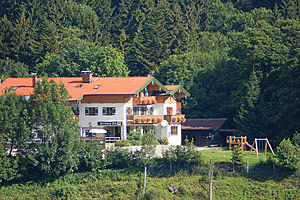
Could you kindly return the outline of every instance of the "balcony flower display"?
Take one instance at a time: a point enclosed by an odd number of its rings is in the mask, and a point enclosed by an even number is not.
[[[172,118],[172,122],[176,122],[177,119],[176,118]]]
[[[156,118],[152,118],[152,123],[156,123],[157,121],[157,119]]]
[[[140,123],[140,119],[138,118],[136,119],[135,120],[136,123]]]
[[[177,122],[181,122],[182,120],[182,118],[181,117],[177,117],[176,120]]]
[[[186,118],[184,117],[181,118],[183,123],[184,122],[186,121]]]
[[[159,123],[162,122],[162,119],[158,117],[157,120]]]
[[[148,104],[152,104],[152,100],[148,100],[147,103]]]
[[[156,100],[152,100],[152,104],[156,104],[158,102]]]
[[[152,120],[149,118],[146,119],[147,123],[148,123]]]
[[[145,123],[146,120],[143,118],[141,120],[142,123]]]
[[[142,104],[146,105],[147,103],[147,101],[146,100],[142,100]]]

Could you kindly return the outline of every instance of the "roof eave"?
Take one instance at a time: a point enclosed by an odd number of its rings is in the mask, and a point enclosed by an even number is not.
[[[185,93],[185,95],[189,97],[190,95],[190,93],[186,90],[180,85],[181,86],[179,86],[169,94],[171,95],[175,95],[175,93],[179,90],[180,90]]]
[[[148,81],[138,90],[134,93],[134,95],[138,95],[139,93],[140,92],[149,85],[152,81],[154,82],[166,92],[168,92],[168,89],[154,77],[153,77]]]

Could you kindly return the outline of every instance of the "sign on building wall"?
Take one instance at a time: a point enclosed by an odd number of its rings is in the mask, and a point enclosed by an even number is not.
[[[106,121],[104,122],[100,122],[96,123],[99,125],[97,126],[111,125],[122,125],[122,122],[120,121],[114,121],[108,122],[110,121]]]

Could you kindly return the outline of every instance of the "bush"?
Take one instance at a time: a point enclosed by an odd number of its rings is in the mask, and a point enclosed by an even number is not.
[[[164,138],[159,140],[159,143],[163,145],[168,145],[169,143],[168,139],[166,137]]]
[[[142,135],[140,129],[137,129],[137,131],[130,131],[129,136],[128,134],[128,139],[131,143],[133,146],[137,146],[142,145]]]
[[[283,166],[289,168],[289,169],[298,170],[300,169],[300,156],[299,137],[299,133],[296,133],[293,138],[292,141],[289,139],[283,139],[282,141],[277,148],[279,163]]]
[[[142,137],[142,145],[158,145],[159,143],[155,136],[154,131],[152,130],[145,132]]]
[[[90,171],[93,169],[103,169],[106,167],[105,164],[103,157],[104,153],[104,148],[103,146],[99,146],[99,143],[95,142],[90,142],[88,143],[84,141],[81,141],[80,150],[79,149],[80,157],[80,169],[84,171]]]
[[[133,162],[132,161],[132,153],[127,149],[116,147],[118,148],[110,148],[106,150],[105,149],[104,158],[106,168],[113,169],[121,169],[126,168],[132,166]]]
[[[202,152],[197,151],[194,145],[193,144],[193,139],[191,142],[187,141],[185,146],[179,145],[172,147],[168,150],[166,150],[163,154],[163,161],[166,163],[173,163],[178,169],[185,170],[190,171],[188,170],[193,170],[198,166],[203,164],[203,159],[201,153]]]
[[[131,142],[128,140],[121,140],[123,141],[120,140],[118,141],[117,141],[115,145],[119,147],[131,146]]]

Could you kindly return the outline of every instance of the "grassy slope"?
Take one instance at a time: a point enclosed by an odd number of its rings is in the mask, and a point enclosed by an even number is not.
[[[143,173],[132,173],[125,170],[103,170],[98,172],[92,172],[72,174],[53,181],[35,182],[30,182],[6,185],[0,188],[0,199],[82,199],[136,199],[141,196],[141,192],[143,183]],[[231,169],[225,164],[226,171],[222,167],[218,168],[218,162],[230,162],[231,152],[225,151],[218,153],[211,153],[211,150],[203,151],[203,158],[208,162],[212,159],[215,164],[213,168],[215,174],[213,182],[214,184],[214,199],[300,199],[299,180],[295,180],[291,178],[279,177],[274,180],[272,166],[265,166],[271,163],[265,163],[266,157],[260,156],[258,159],[254,154],[248,158],[252,166],[253,176],[242,176],[228,172]],[[180,174],[170,177],[149,177],[147,183],[147,190],[152,199],[188,199],[208,199],[209,189],[209,178],[207,174],[202,171],[202,175]],[[170,183],[174,183],[178,190],[175,195],[171,194],[168,190]]]

